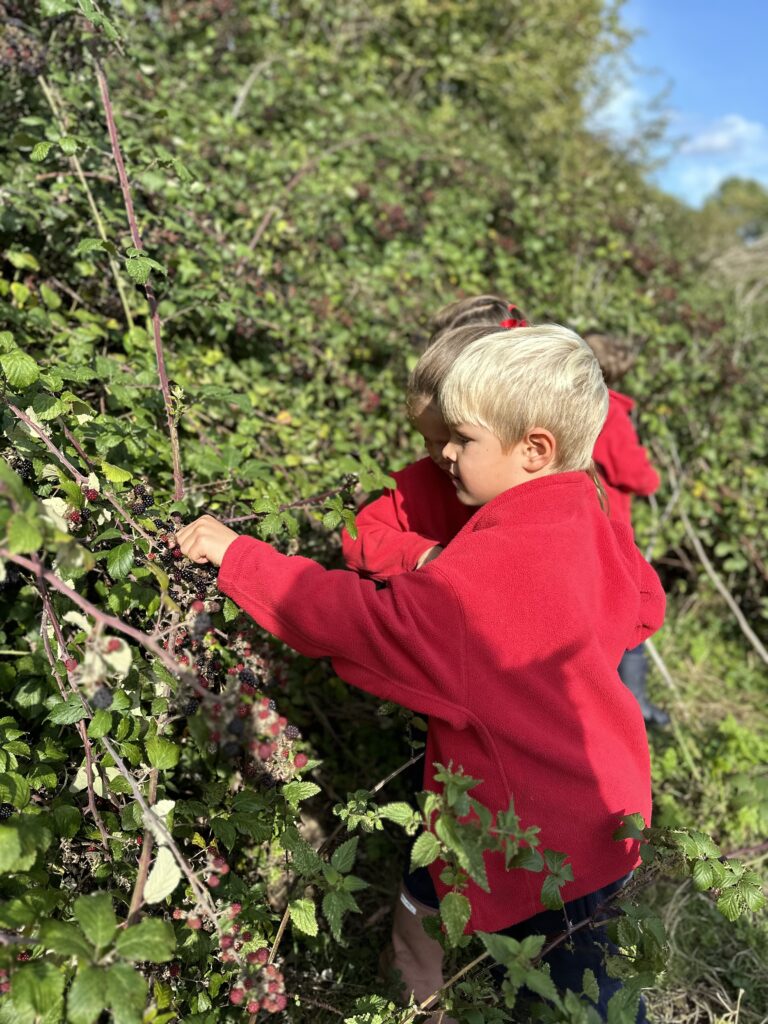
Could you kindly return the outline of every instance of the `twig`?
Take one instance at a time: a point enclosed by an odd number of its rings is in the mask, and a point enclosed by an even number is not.
[[[69,160],[79,180],[84,191],[96,225],[97,230],[103,242],[109,241],[104,223],[87,182],[86,177],[77,155],[70,155]],[[127,300],[127,296],[118,265],[114,257],[108,253],[108,261],[124,311],[129,328],[133,328],[134,322]],[[66,119],[63,112],[59,109],[56,96],[44,77],[40,75],[38,81],[61,131],[66,132]]]
[[[137,868],[137,875],[132,894],[128,913],[125,925],[130,926],[138,921],[143,901],[144,891],[148,876],[151,857],[154,844],[154,837],[152,831],[148,828],[144,830],[142,849]],[[149,782],[148,801],[151,806],[155,803],[157,793],[158,775],[158,768],[153,768],[150,773]]]
[[[275,56],[259,63],[254,66],[239,91],[237,95],[230,114],[231,120],[237,120],[244,104],[254,84],[260,73],[266,69],[278,59]]]
[[[165,364],[160,321],[155,293],[151,283],[148,281],[143,285],[147,299],[153,331],[160,388],[164,401],[171,444],[174,482],[174,498],[178,501],[184,498],[184,484],[182,475],[178,434],[173,409],[173,404]],[[131,192],[124,164],[106,78],[101,64],[95,60],[95,70],[101,93],[115,165],[117,170],[133,243],[136,249],[142,250],[143,246],[134,210]]]

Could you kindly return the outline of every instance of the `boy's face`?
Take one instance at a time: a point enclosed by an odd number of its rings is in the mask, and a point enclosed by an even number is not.
[[[445,472],[449,472],[450,465],[443,455],[443,450],[450,437],[450,432],[441,415],[439,409],[433,401],[425,400],[419,412],[412,419],[413,425],[423,436],[428,454],[435,464]]]
[[[530,437],[525,438],[505,451],[500,441],[492,432],[483,427],[467,424],[460,424],[450,429],[450,438],[442,453],[449,466],[448,471],[453,481],[460,503],[469,506],[482,506],[505,491],[528,481],[534,477],[548,471],[548,466],[540,466],[540,454],[532,450]]]

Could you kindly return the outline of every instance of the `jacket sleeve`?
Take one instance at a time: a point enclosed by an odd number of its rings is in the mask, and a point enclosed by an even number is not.
[[[327,570],[308,558],[284,556],[256,538],[240,536],[227,549],[218,577],[219,589],[230,597],[260,625],[299,652],[314,658],[330,657],[339,676],[349,683],[381,698],[449,721],[458,729],[467,724],[464,672],[466,662],[461,608],[448,581],[438,572],[428,571],[398,576],[388,588],[378,590],[374,583],[342,570]]]
[[[659,475],[650,462],[646,449],[640,444],[638,436],[628,414],[622,413],[611,418],[608,428],[601,433],[595,446],[594,458],[605,479],[611,486],[627,493],[643,496],[651,495],[658,489],[660,482]]]
[[[438,541],[411,530],[403,504],[400,479],[396,475],[398,490],[389,490],[369,504],[363,507],[356,517],[357,538],[353,539],[345,528],[342,532],[342,549],[344,558],[349,568],[374,579],[384,580],[414,569],[421,555],[430,548],[436,545]]]

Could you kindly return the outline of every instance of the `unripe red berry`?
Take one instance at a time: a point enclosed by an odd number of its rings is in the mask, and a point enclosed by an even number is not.
[[[107,644],[107,652],[110,653],[114,652],[118,650],[122,647],[121,641],[117,638],[111,638]]]
[[[294,758],[294,763],[295,767],[300,769],[304,767],[308,762],[308,758],[306,754],[302,753],[298,753]]]
[[[220,947],[223,949],[228,949],[232,947],[234,943],[234,941],[231,936],[227,935],[223,935],[220,940]]]
[[[261,1004],[258,1000],[252,1000],[248,1002],[248,1003],[246,1008],[248,1012],[254,1014],[258,1012],[260,1008]]]
[[[269,957],[269,952],[266,947],[262,947],[255,952],[256,962],[261,964],[265,964]]]
[[[180,965],[175,963],[170,965],[169,972],[170,976],[175,978],[180,976]]]
[[[174,920],[180,920],[183,916],[183,911],[179,908],[174,908],[172,915]]]
[[[235,1005],[240,1005],[243,1001],[245,997],[245,993],[243,989],[239,988],[234,988],[230,993],[229,998],[231,1003]]]
[[[210,888],[214,889],[218,887],[220,883],[220,878],[216,875],[209,875],[206,880],[207,883]]]
[[[65,667],[68,672],[73,672],[78,667],[78,663],[76,659],[71,657],[66,659],[65,663]]]
[[[198,930],[202,927],[202,922],[200,918],[196,916],[191,916],[187,918],[187,925],[190,929],[194,930]]]
[[[243,942],[246,943],[250,942],[252,939],[252,933],[249,931],[244,931],[241,937]]]
[[[277,1012],[281,1011],[285,1009],[287,1005],[287,997],[283,994],[281,994],[276,997],[275,1001]]]

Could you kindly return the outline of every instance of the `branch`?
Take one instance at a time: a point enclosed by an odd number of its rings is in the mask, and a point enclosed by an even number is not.
[[[143,285],[148,302],[154,338],[156,359],[160,385],[165,407],[171,444],[174,482],[174,498],[178,501],[184,498],[184,485],[181,467],[179,442],[168,378],[166,371],[160,321],[155,293],[152,284],[148,281]],[[95,60],[95,70],[101,93],[113,155],[119,179],[133,244],[136,249],[142,250],[143,246],[134,210],[130,188],[125,169],[106,78],[100,63]]]
[[[143,902],[144,890],[147,881],[151,856],[154,844],[154,836],[150,829],[146,828],[144,832],[142,849],[137,868],[137,875],[126,920],[126,925],[130,926],[138,921]],[[157,794],[158,768],[153,768],[150,773],[148,799],[151,806],[155,803]]]
[[[278,59],[276,57],[272,57],[257,64],[253,67],[246,80],[237,95],[230,114],[233,121],[238,118],[244,104],[259,74],[266,69]]]

